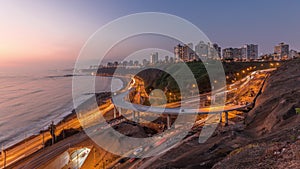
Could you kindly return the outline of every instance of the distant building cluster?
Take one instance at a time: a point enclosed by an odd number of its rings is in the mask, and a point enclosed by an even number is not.
[[[284,43],[280,43],[274,47],[274,52],[272,53],[259,56],[258,53],[258,44],[246,44],[238,48],[229,47],[222,50],[218,44],[205,43],[204,41],[200,41],[199,43],[195,45],[195,49],[193,43],[183,44],[179,44],[174,47],[174,57],[165,56],[163,60],[159,59],[159,53],[157,52],[151,53],[149,60],[143,59],[141,63],[136,60],[124,61],[120,63],[116,62],[108,62],[106,67],[114,67],[121,66],[129,68],[134,68],[153,65],[160,64],[168,63],[185,62],[189,62],[202,60],[209,59],[215,59],[225,61],[248,61],[271,60],[285,60],[292,59],[300,57],[300,53],[294,50],[289,50],[289,45]]]
[[[274,47],[274,52],[270,54],[266,54],[261,56],[261,59],[264,60],[286,60],[298,58],[300,57],[300,53],[295,50],[291,49],[290,51],[289,46],[289,45],[282,42],[275,46]]]
[[[282,42],[275,46],[274,45],[274,49],[273,53],[261,55],[260,57],[258,54],[258,45],[252,44],[246,44],[240,48],[231,48],[233,47],[223,49],[222,54],[222,59],[226,61],[243,61],[262,60],[277,60],[275,61],[283,60],[287,60],[291,59],[298,58],[300,57],[300,53],[295,50],[290,50],[288,44]]]
[[[255,60],[259,59],[258,54],[258,45],[252,44],[246,44],[239,48],[227,48],[223,49],[223,56],[222,58],[226,60],[244,61]]]
[[[141,63],[137,60],[133,61],[133,60],[126,61],[126,60],[122,62],[118,63],[119,62],[108,62],[106,67],[115,67],[120,66],[118,67],[134,68],[138,68],[146,66],[151,66],[159,64],[173,63],[175,62],[173,57],[166,56],[165,55],[164,60],[159,59],[159,55],[158,52],[153,52],[155,53],[151,53],[150,56],[149,60],[145,59],[143,59]]]
[[[204,58],[211,58],[220,59],[221,57],[221,48],[216,44],[204,43],[206,42],[201,41],[195,46],[195,50],[193,47],[193,45],[192,43],[184,44],[185,45],[179,44],[174,47],[174,56],[176,61],[182,61],[186,62],[193,61],[197,61]]]

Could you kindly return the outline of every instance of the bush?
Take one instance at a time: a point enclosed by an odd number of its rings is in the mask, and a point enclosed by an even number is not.
[[[299,114],[300,114],[300,108],[295,108],[296,113]]]

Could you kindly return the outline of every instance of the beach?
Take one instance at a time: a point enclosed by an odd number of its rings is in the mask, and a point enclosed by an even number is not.
[[[55,72],[53,76],[48,72],[41,75],[1,75],[0,80],[0,92],[1,96],[0,101],[0,146],[5,149],[22,141],[40,133],[40,131],[46,130],[53,120],[56,125],[67,118],[74,117],[74,110],[72,95],[72,76],[67,76],[61,75],[62,73],[67,74],[66,72]],[[110,90],[110,83],[111,77],[97,77],[101,84],[97,90],[98,93],[104,92]],[[77,99],[82,103],[87,101],[92,95],[92,91],[84,91],[84,88],[81,96]],[[86,75],[81,78],[89,79],[94,78],[94,76]]]

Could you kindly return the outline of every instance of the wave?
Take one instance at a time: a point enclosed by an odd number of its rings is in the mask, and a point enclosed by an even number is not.
[[[80,76],[87,76],[85,75],[71,74],[66,74],[64,75],[57,75],[49,76],[45,76],[45,78],[60,78],[67,77]]]

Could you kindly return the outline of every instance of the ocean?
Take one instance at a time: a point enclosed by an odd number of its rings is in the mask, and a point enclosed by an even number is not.
[[[73,73],[70,71],[51,71],[37,75],[18,75],[0,74],[0,147],[2,144],[5,148],[14,144],[34,134],[36,134],[41,130],[46,129],[53,120],[56,124],[67,115],[70,114],[73,108],[72,93],[72,76],[65,76]],[[111,87],[111,77],[98,77],[96,79],[97,87],[96,92],[110,91]],[[91,97],[91,91],[84,91],[78,98],[83,102]],[[88,80],[93,78],[96,76],[86,75],[81,75],[80,78],[84,78]],[[120,80],[118,86],[122,88],[122,83]]]

